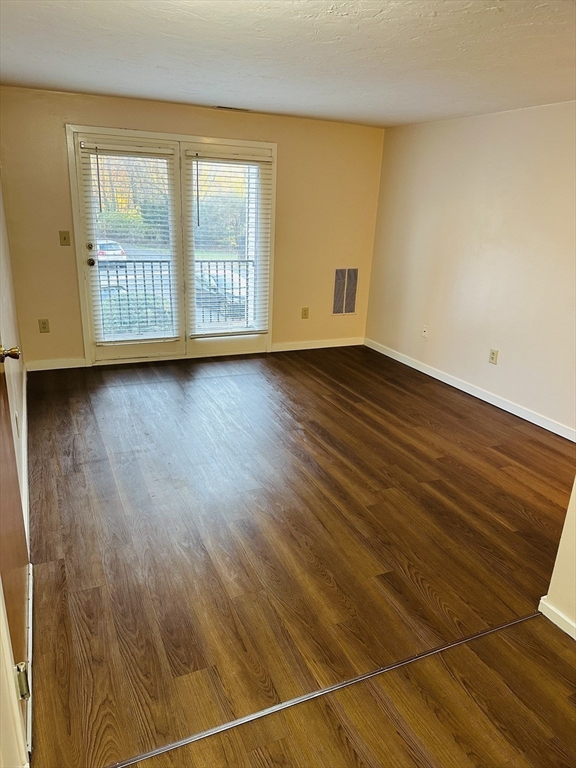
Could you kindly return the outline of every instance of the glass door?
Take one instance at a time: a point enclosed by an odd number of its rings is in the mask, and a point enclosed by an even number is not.
[[[212,354],[221,351],[265,351],[269,326],[269,305],[272,193],[272,154],[243,158],[225,148],[218,152],[219,147],[185,145],[183,149],[183,215],[185,234],[188,284],[189,349],[194,353]]]
[[[178,163],[178,142],[157,142],[134,145],[110,142],[112,137],[83,136],[76,134],[76,150],[81,213],[85,240],[83,269],[88,288],[93,356],[96,361],[133,358],[182,356],[186,349],[184,322],[183,279],[180,214],[180,187]]]

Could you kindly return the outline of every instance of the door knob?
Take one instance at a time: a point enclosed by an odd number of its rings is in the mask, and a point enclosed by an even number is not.
[[[4,363],[6,358],[19,359],[21,354],[21,349],[17,346],[7,349],[0,345],[0,363]]]

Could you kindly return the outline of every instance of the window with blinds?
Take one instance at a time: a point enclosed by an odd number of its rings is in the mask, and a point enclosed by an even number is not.
[[[185,150],[185,200],[186,244],[190,285],[189,297],[190,337],[267,333],[268,325],[272,200],[272,156],[267,153],[257,158],[229,156],[223,148],[221,156],[207,156],[204,148]]]
[[[73,190],[79,213],[76,235],[80,270],[78,274],[84,290],[82,310],[92,358],[98,361],[139,357],[172,356],[226,350],[262,350],[268,347],[275,149],[274,144],[154,134],[144,132],[67,126],[70,147],[74,153],[76,184]]]
[[[80,173],[88,254],[89,278],[95,344],[172,339],[179,337],[179,283],[175,229],[175,148],[161,147],[148,149],[119,147],[82,141],[80,145]]]

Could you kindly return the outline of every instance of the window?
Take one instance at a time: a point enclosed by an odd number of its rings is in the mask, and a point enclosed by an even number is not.
[[[272,159],[250,160],[202,157],[198,151],[188,150],[186,154],[186,208],[188,272],[194,282],[190,296],[191,335],[196,337],[226,334],[265,333],[268,329],[268,307],[272,194]]]

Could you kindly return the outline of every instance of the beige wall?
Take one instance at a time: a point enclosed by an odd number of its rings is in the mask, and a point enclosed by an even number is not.
[[[573,488],[554,569],[548,593],[541,603],[540,608],[548,617],[576,638],[576,482]]]
[[[566,426],[574,428],[575,354],[575,209],[574,102],[482,116],[395,128],[386,131],[379,208],[366,334],[367,338]],[[488,364],[489,349],[500,349],[498,366]],[[421,337],[423,324],[429,327],[428,339]]]
[[[73,248],[59,246],[58,230],[73,229],[65,135],[65,123],[278,142],[277,203],[275,257],[273,343],[364,337],[383,138],[383,129],[332,122],[254,114],[232,113],[169,103],[49,92],[6,87],[1,89],[1,153],[6,211],[12,251],[14,279],[23,345],[28,361],[84,357],[76,265]],[[331,315],[334,268],[359,267],[360,275],[357,315],[344,317]],[[51,333],[39,335],[37,319],[50,318]],[[301,306],[310,306],[310,320],[300,320]]]

